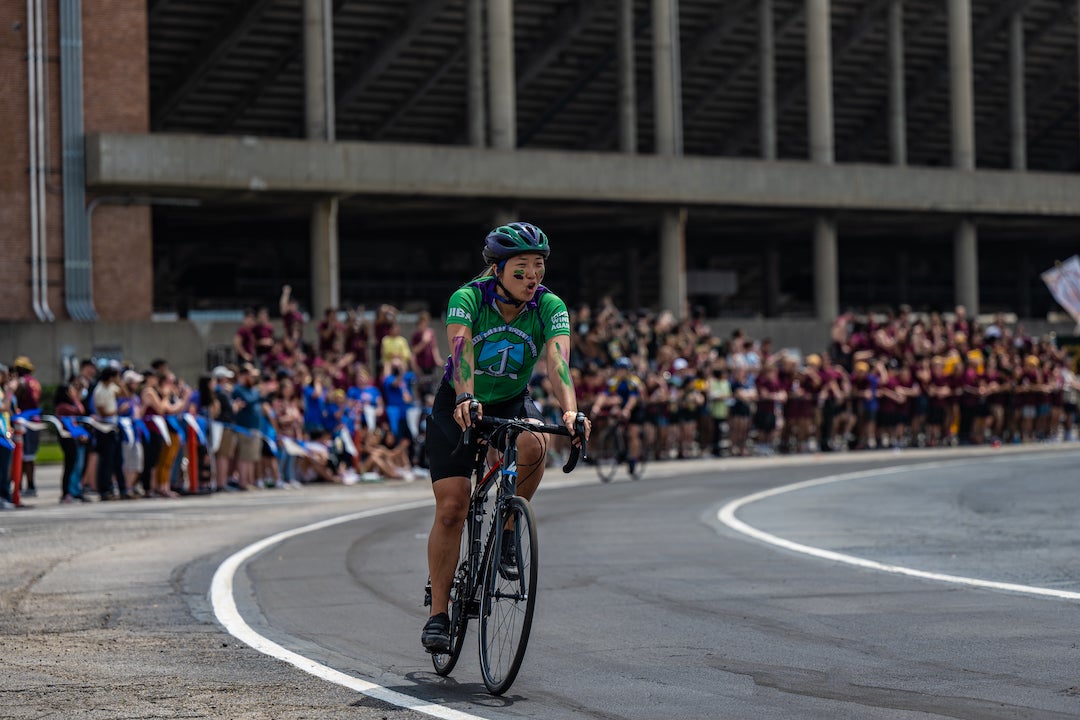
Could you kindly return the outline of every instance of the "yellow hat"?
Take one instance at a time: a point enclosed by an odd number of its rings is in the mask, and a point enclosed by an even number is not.
[[[35,366],[27,356],[18,356],[13,363],[13,367],[19,369],[23,369],[29,372],[34,372]]]
[[[820,356],[816,354],[811,354],[806,357],[806,363],[807,365],[816,367],[821,365],[822,361]]]
[[[870,368],[869,364],[865,361],[859,361],[854,364],[854,371],[868,372]]]
[[[1028,355],[1025,359],[1025,364],[1032,365],[1036,366],[1040,364],[1040,361],[1038,357],[1034,355]]]

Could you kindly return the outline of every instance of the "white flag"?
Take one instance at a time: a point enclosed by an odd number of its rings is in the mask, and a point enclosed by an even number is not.
[[[1076,321],[1080,324],[1080,256],[1075,255],[1040,275],[1055,299]]]

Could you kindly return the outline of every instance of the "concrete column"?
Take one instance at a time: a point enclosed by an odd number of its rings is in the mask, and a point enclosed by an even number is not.
[[[952,155],[954,168],[972,171],[975,167],[975,146],[973,96],[971,11],[970,0],[948,0],[950,72],[950,92]]]
[[[776,159],[777,155],[775,74],[774,20],[772,0],[759,0],[759,115],[761,158],[768,160]]]
[[[334,98],[332,27],[332,11],[331,0],[304,0],[303,11],[304,33],[305,126],[307,139],[333,141],[335,137],[334,119],[335,115]]]
[[[806,0],[806,36],[808,115],[810,159],[815,162],[832,164],[834,160],[834,143],[830,23],[830,0]]]
[[[954,237],[954,283],[956,304],[966,306],[969,318],[977,315],[979,311],[978,276],[977,233],[975,222],[967,218],[958,223]]]
[[[813,247],[815,307],[817,318],[822,321],[833,322],[839,313],[837,231],[835,221],[824,216],[815,217]]]
[[[470,146],[480,148],[486,145],[486,117],[484,97],[485,86],[484,73],[484,63],[483,0],[467,0],[466,34],[467,52],[468,97],[468,136]]]
[[[488,0],[487,6],[488,54],[488,82],[491,141],[491,147],[504,150],[516,149],[516,116],[513,0]]]
[[[652,0],[653,38],[653,72],[655,123],[655,139],[656,153],[660,155],[680,155],[682,150],[680,58],[679,39],[678,0]]]
[[[975,170],[975,164],[971,13],[970,0],[948,0],[949,30],[951,130],[953,166],[961,170]],[[956,303],[966,307],[970,316],[978,313],[978,280],[977,231],[973,221],[965,219],[959,222],[954,232],[954,294]]]
[[[687,214],[685,209],[670,209],[662,211],[660,222],[660,300],[661,310],[669,310],[678,318],[683,318],[687,299],[687,287],[685,249],[685,231]]]
[[[634,0],[619,0],[617,52],[618,62],[619,143],[620,153],[633,154],[637,152],[636,90],[635,54],[634,49],[634,14],[633,10]]]
[[[830,16],[830,0],[806,0],[806,38],[809,148],[811,161],[831,165],[834,161],[834,148]],[[813,255],[814,263],[815,311],[819,320],[832,322],[839,313],[838,288],[838,259],[836,225],[831,218],[819,214],[814,221]]]
[[[682,155],[680,58],[678,0],[652,0],[654,113],[655,117],[655,152],[659,155]],[[662,210],[660,221],[660,309],[670,311],[679,318],[683,317],[687,299],[687,288],[685,254],[685,241],[686,209]]]
[[[1025,54],[1024,22],[1022,10],[1016,10],[1010,18],[1009,48],[1010,56],[1009,89],[1010,93],[1010,105],[1011,167],[1015,170],[1026,171],[1026,139]]]
[[[312,213],[310,226],[311,248],[312,316],[319,319],[327,308],[340,306],[340,278],[338,228],[338,198],[327,198],[317,202]]]
[[[303,0],[304,36],[305,122],[306,137],[310,140],[333,142],[335,138],[332,11],[331,0]],[[311,310],[314,317],[321,316],[326,308],[339,306],[340,300],[339,243],[338,232],[338,202],[336,198],[325,198],[316,202],[312,209],[310,225],[311,291]]]
[[[889,80],[889,129],[891,162],[896,165],[907,165],[906,131],[905,59],[904,52],[903,0],[892,0],[889,7],[888,26]]]

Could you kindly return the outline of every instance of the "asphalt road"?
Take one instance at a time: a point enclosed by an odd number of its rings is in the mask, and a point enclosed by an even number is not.
[[[32,510],[0,513],[0,718],[85,717],[358,718],[480,717],[607,718],[1080,718],[1077,612],[1080,606],[1077,449],[1071,446],[1032,451],[938,452],[663,464],[641,481],[599,485],[588,468],[563,479],[552,470],[535,502],[540,529],[541,572],[537,618],[522,674],[504,698],[487,696],[480,679],[473,634],[452,679],[437,678],[419,644],[430,491],[425,483],[322,487],[184,499],[62,506],[43,496]],[[231,554],[270,535],[352,513],[368,516],[303,533],[269,546],[238,567],[230,594],[252,631],[302,656],[310,672],[340,671],[349,678],[387,688],[425,711],[405,709],[318,677],[250,648],[225,631],[208,598],[213,575]],[[1000,591],[852,566],[751,538],[718,520],[719,511],[734,499],[808,479],[896,466],[913,465],[786,492],[741,506],[735,516],[757,530],[813,548],[934,573],[1050,589],[1060,597]],[[415,509],[383,512],[404,503],[420,503]]]
[[[451,680],[438,679],[418,645],[429,509],[389,513],[293,537],[256,557],[247,567],[249,621],[278,642],[333,668],[363,675],[386,687],[479,717],[610,718],[1080,718],[1080,655],[1076,630],[1080,596],[1051,598],[990,590],[860,568],[763,544],[717,522],[718,511],[729,501],[770,487],[881,466],[881,462],[832,465],[818,460],[809,465],[772,464],[768,467],[717,472],[700,463],[673,476],[543,491],[534,505],[541,530],[541,578],[536,622],[522,675],[504,699],[486,696],[478,673],[474,636]],[[763,531],[815,548],[952,576],[1080,592],[1077,452],[1059,453],[923,459],[907,470],[873,473],[762,499],[739,510],[739,519]]]

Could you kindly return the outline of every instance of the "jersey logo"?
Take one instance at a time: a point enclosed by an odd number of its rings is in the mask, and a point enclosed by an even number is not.
[[[568,311],[562,311],[552,315],[551,320],[551,334],[570,333],[570,323]]]
[[[462,308],[452,307],[448,309],[448,316],[452,318],[459,318],[464,320],[469,323],[472,321],[471,314]]]
[[[532,358],[536,358],[538,354],[537,348],[531,337],[520,329],[508,326],[501,326],[487,331],[474,338],[474,346],[479,348],[476,358],[476,374],[497,377],[506,377],[517,380],[525,364],[526,352],[530,352]]]

